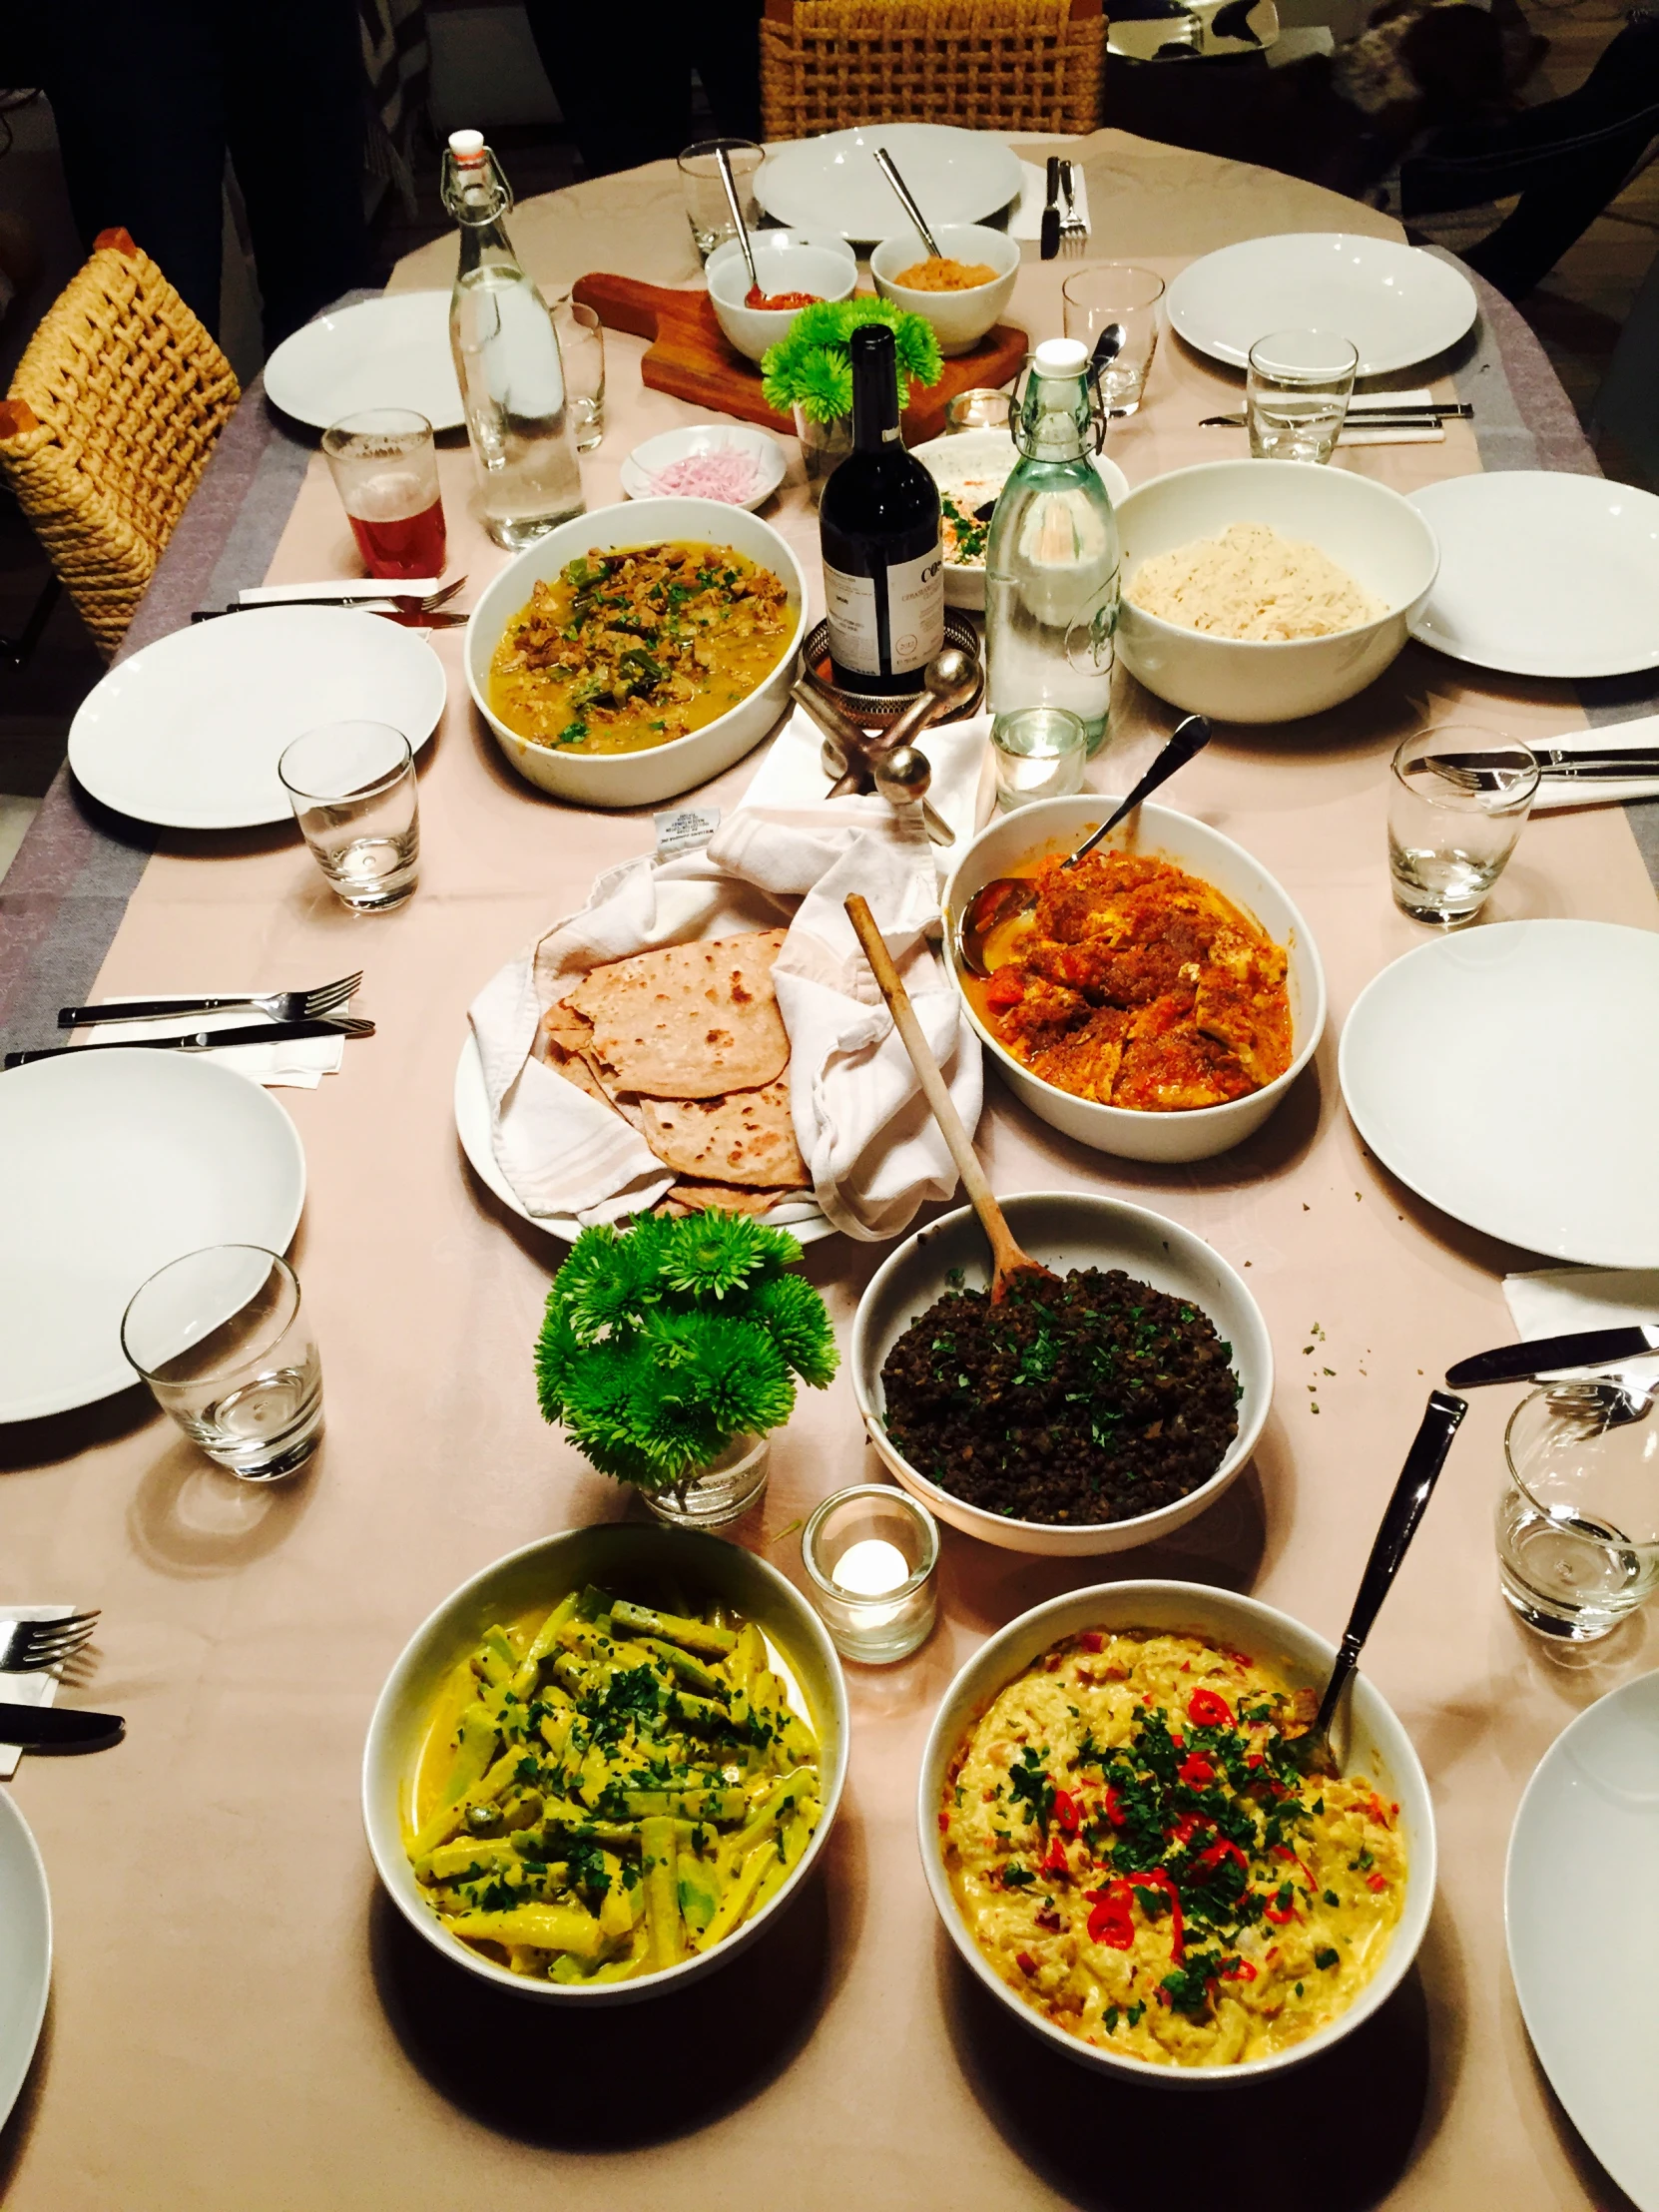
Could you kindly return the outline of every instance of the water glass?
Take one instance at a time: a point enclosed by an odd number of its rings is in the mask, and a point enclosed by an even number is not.
[[[716,155],[719,148],[726,150],[746,227],[752,231],[760,226],[760,212],[754,189],[756,176],[765,159],[764,149],[750,141],[733,138],[718,138],[699,142],[685,149],[678,158],[690,230],[700,259],[705,264],[717,247],[737,234]]]
[[[387,911],[401,904],[414,890],[418,875],[419,842],[417,793],[411,747],[402,733],[388,725],[358,721],[323,726],[293,741],[279,758],[278,773],[303,837],[332,889],[350,909],[365,913]]]
[[[122,1349],[162,1406],[212,1459],[247,1481],[273,1481],[294,1472],[313,1452],[322,1427],[321,1374],[316,1345],[302,1311],[298,1281],[284,1259],[260,1247],[229,1243],[196,1251],[165,1266],[140,1287],[126,1309],[121,1328]]]
[[[552,310],[559,342],[569,416],[578,452],[590,452],[600,443],[604,429],[605,365],[602,327],[597,311],[565,294],[555,300]]]
[[[1650,1376],[1628,1392],[1609,1381],[1559,1382],[1534,1390],[1517,1407],[1504,1433],[1508,1479],[1497,1508],[1496,1529],[1501,1589],[1509,1605],[1527,1625],[1543,1635],[1576,1643],[1593,1641],[1611,1632],[1659,1586],[1659,1411],[1639,1393],[1659,1378]]]
[[[1528,816],[1539,782],[1539,764],[1525,744],[1477,729],[1445,725],[1418,733],[1398,746],[1391,763],[1387,823],[1390,875],[1395,902],[1414,919],[1443,927],[1462,922],[1477,912],[1509,858]]]
[[[982,429],[1009,430],[1012,400],[1007,392],[985,387],[976,387],[957,394],[947,402],[945,417],[945,434],[949,435]]]
[[[441,577],[445,560],[446,536],[432,427],[426,417],[412,410],[380,408],[345,416],[325,429],[321,443],[367,573],[375,578],[423,579]]]
[[[849,1487],[822,1501],[810,1517],[802,1538],[802,1553],[814,1603],[841,1655],[868,1664],[889,1664],[910,1655],[930,1633],[936,1618],[938,1526],[927,1508],[901,1491],[882,1483]]]
[[[1105,264],[1080,272],[1066,279],[1062,285],[1064,336],[1082,341],[1092,356],[1103,330],[1119,324],[1123,336],[1112,359],[1099,370],[1096,381],[1101,402],[1110,417],[1128,417],[1138,410],[1157,345],[1165,283],[1155,273],[1127,265]]]
[[[1039,705],[996,715],[992,728],[991,739],[996,782],[996,803],[999,811],[1007,812],[1036,801],[1075,794],[1082,789],[1087,755],[1087,732],[1081,719],[1069,709]]]
[[[1315,463],[1329,462],[1342,430],[1358,367],[1358,353],[1352,342],[1336,333],[1317,331],[1280,331],[1259,339],[1250,351],[1247,384],[1247,416],[1252,457]]]

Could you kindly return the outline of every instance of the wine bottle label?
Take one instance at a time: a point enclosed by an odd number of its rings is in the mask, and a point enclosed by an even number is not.
[[[941,649],[944,638],[943,564],[938,547],[919,558],[890,566],[880,578],[852,575],[824,563],[831,659],[849,671],[874,675],[901,675],[921,670]]]

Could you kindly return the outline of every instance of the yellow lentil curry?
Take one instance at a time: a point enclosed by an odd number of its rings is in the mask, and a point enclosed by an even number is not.
[[[698,730],[739,705],[778,667],[794,629],[786,589],[779,577],[731,548],[697,543],[665,543],[577,556],[552,582],[537,581],[530,602],[511,620],[490,664],[489,705],[508,729],[536,745],[588,754],[614,754],[648,750]]]
[[[961,1747],[947,1775],[938,1817],[944,1862],[967,1927],[994,1969],[1037,2013],[1086,2042],[1162,2066],[1213,2067],[1258,2060],[1302,2041],[1344,2011],[1378,1968],[1401,1912],[1407,1875],[1397,1808],[1362,1777],[1333,1781],[1303,1775],[1294,1742],[1313,1719],[1313,1693],[1289,1688],[1267,1665],[1191,1634],[1089,1631],[1061,1640],[997,1697]]]

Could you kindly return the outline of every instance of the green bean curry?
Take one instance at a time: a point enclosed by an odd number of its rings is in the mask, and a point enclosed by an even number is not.
[[[518,1974],[572,1984],[620,1981],[664,1969],[717,1945],[766,1905],[800,1864],[823,1812],[818,1745],[760,1628],[716,1607],[700,1620],[656,1610],[588,1588],[511,1627],[495,1626],[451,1676],[437,1704],[416,1775],[409,1858],[425,1895],[452,1935]]]
[[[511,620],[490,665],[489,698],[494,713],[511,731],[537,745],[591,755],[643,751],[680,738],[724,715],[752,694],[781,661],[795,629],[785,585],[776,574],[730,548],[699,543],[662,543],[625,550],[591,551],[569,563],[553,581],[537,581],[530,602]]]

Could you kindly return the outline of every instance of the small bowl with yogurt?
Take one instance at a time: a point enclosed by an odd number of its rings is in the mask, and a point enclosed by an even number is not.
[[[946,604],[983,612],[985,587],[984,562],[990,522],[986,509],[993,504],[1020,456],[1009,433],[1001,428],[986,428],[941,436],[910,448],[934,478],[940,492]],[[1103,455],[1093,461],[1115,509],[1128,495],[1129,486],[1121,470]]]

